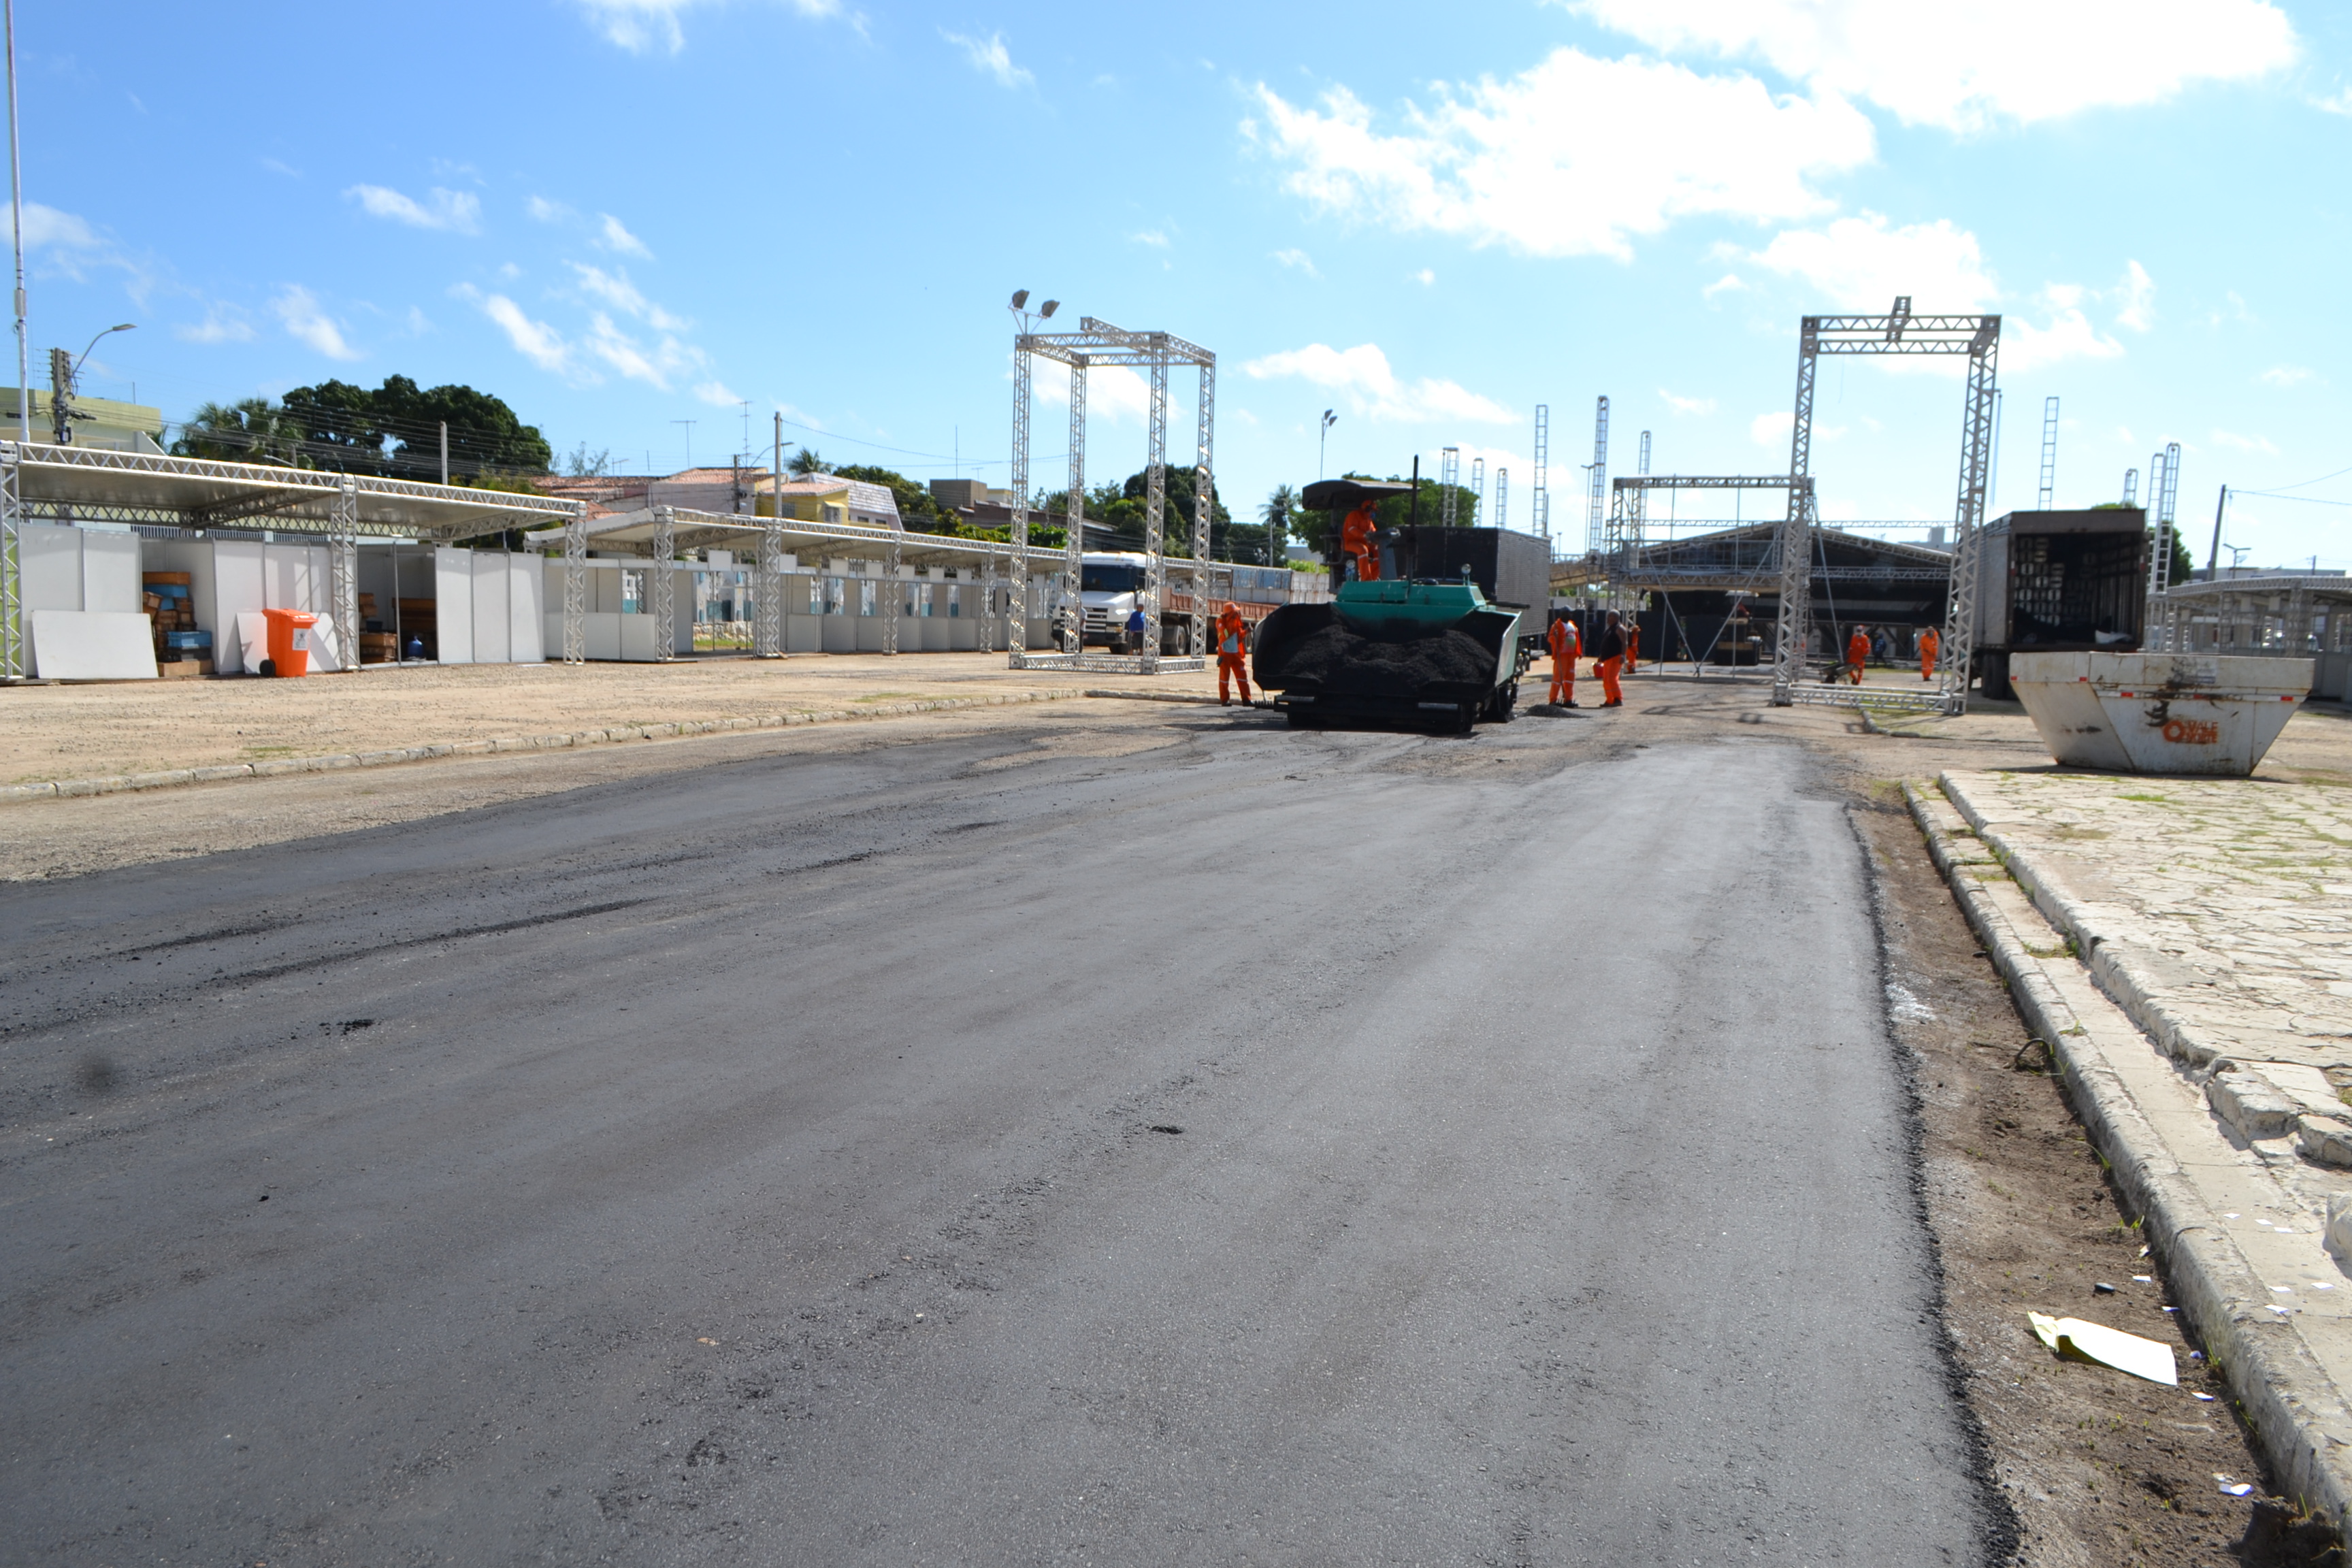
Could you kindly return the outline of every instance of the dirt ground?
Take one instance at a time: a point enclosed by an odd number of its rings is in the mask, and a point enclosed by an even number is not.
[[[2117,1568],[2143,1564],[2336,1564],[2345,1561],[2326,1534],[2298,1521],[2270,1480],[2226,1392],[2177,1323],[2165,1284],[2053,1078],[2043,1075],[2003,986],[1933,868],[1900,798],[1900,782],[1948,767],[2045,769],[2052,765],[2021,710],[2006,708],[1879,729],[1843,710],[1767,709],[1760,686],[1643,676],[1632,680],[1622,713],[1588,716],[1632,744],[1738,723],[1799,739],[1826,759],[1874,868],[1895,1034],[1915,1074],[1922,1211],[1939,1246],[1955,1382],[1978,1423],[1990,1471],[2016,1523],[2010,1562],[2039,1568]],[[392,822],[781,749],[871,749],[974,728],[1003,735],[1005,766],[1046,749],[1111,754],[1163,744],[1178,708],[1097,700],[563,752],[496,756],[21,805],[0,812],[0,879],[67,875]],[[222,683],[194,697],[215,745],[245,710],[268,716],[279,737],[329,732],[365,702],[414,700],[418,740],[496,732],[532,733],[587,724],[760,711],[790,685],[814,706],[845,706],[867,691],[982,690],[1008,679],[1000,657],[965,672],[947,656],[923,657],[924,681],[870,659],[567,671],[482,670],[356,679],[290,724],[284,683]],[[2184,1386],[2168,1390],[2098,1366],[2056,1361],[2030,1332],[2028,1310],[2084,1316],[2173,1344]],[[84,688],[8,693],[0,703],[0,733],[53,735],[68,709],[113,724],[128,710],[158,736],[173,729],[176,689]],[[2336,708],[2299,713],[2258,776],[2352,785],[2352,716]],[[11,706],[26,695],[52,703],[36,726]],[[2245,1500],[2223,1494],[2217,1475],[2257,1487]]]
[[[666,664],[377,666],[354,673],[275,681],[250,678],[24,686],[0,695],[0,784],[42,782],[635,725],[761,716],[920,698],[986,695],[1076,687],[1214,692],[1214,672],[1151,678],[1008,669],[1004,654],[936,654],[800,656],[776,661],[715,656]]]

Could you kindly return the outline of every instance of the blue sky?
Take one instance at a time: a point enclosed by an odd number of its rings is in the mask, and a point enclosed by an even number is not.
[[[2352,16],[2263,0],[1597,0],[1467,8],[861,4],[861,0],[555,0],[350,6],[136,7],[94,31],[87,7],[18,0],[34,354],[129,319],[92,358],[85,389],[165,407],[395,373],[496,392],[563,450],[608,448],[627,470],[713,460],[765,441],[774,409],[827,458],[1003,479],[1009,425],[1008,294],[1021,286],[1122,326],[1171,330],[1218,353],[1218,481],[1236,510],[1317,473],[1317,416],[1334,407],[1328,468],[1398,472],[1449,443],[1512,473],[1511,521],[1528,526],[1534,405],[1549,405],[1554,532],[1579,542],[1595,395],[1612,397],[1612,472],[1630,472],[1644,428],[1660,472],[1780,471],[1801,312],[1849,309],[2003,312],[2000,507],[2032,504],[2043,398],[2062,396],[2057,503],[2109,500],[2167,440],[2183,444],[2179,513],[2201,563],[2220,485],[2352,502],[2346,305]],[[1830,518],[1948,520],[1958,462],[1958,369],[1854,361],[1822,372],[1813,465]],[[2256,563],[2352,563],[2352,509],[2249,494],[2232,499],[2227,536]],[[1142,462],[1139,386],[1096,374],[1089,476],[1119,479]],[[1060,389],[1041,376],[1035,478],[1057,489],[1066,472]],[[1179,375],[1175,454],[1191,454],[1191,377]]]

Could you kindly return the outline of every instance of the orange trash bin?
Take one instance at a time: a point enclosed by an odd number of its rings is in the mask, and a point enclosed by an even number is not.
[[[267,620],[268,655],[275,675],[282,678],[306,676],[309,654],[309,630],[320,618],[313,613],[266,607],[262,612]]]

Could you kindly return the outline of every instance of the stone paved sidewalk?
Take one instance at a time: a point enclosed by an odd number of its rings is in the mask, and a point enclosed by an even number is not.
[[[2160,1047],[2192,1070],[2208,1072],[2223,1060],[2279,1064],[2307,1089],[2325,1078],[2320,1108],[2352,1115],[2334,1091],[2352,1086],[2352,790],[2265,781],[2137,778],[2064,773],[1948,773],[1945,791],[2034,894],[2037,906],[2092,959],[2095,974]]]

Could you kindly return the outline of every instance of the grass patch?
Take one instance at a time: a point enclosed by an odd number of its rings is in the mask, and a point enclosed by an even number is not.
[[[882,691],[853,698],[852,702],[866,703],[888,700],[919,700],[924,694],[909,691]]]

